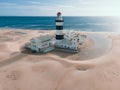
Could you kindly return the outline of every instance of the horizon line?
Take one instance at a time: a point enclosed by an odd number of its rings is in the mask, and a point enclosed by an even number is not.
[[[56,17],[57,15],[52,16],[52,15],[48,16],[46,15],[47,16],[43,16],[41,15],[42,16],[38,16],[32,15],[34,16],[26,15],[0,15],[0,17]],[[90,15],[86,16],[88,15],[81,16],[75,15],[76,16],[63,15],[61,16],[66,17],[120,17],[120,16],[112,16],[108,15],[110,16],[104,15],[106,16],[100,15]]]

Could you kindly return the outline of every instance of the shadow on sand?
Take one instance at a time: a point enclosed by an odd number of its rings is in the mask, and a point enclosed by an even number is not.
[[[23,47],[21,49],[21,53],[27,54],[30,55],[54,55],[58,56],[62,58],[66,58],[72,55],[75,55],[77,53],[67,52],[66,52],[55,50],[45,53],[41,52],[38,52],[40,53],[32,51]]]

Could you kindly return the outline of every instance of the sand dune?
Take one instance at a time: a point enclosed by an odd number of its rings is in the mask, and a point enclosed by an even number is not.
[[[5,41],[1,40],[0,47],[0,59],[1,57],[0,66],[0,90],[120,90],[120,60],[119,62],[120,54],[120,36],[115,34],[107,33],[108,39],[102,38],[104,39],[97,38],[98,41],[105,39],[108,44],[105,43],[100,45],[96,45],[94,39],[88,39],[83,46],[81,46],[83,55],[88,55],[89,58],[86,59],[84,56],[84,60],[80,58],[78,54],[74,54],[70,53],[55,51],[48,53],[40,55],[38,54],[26,53],[20,52],[20,48],[27,42],[28,42],[30,38],[35,37],[41,34],[45,34],[48,32],[46,31],[31,31],[28,30],[24,31],[26,34],[22,36],[17,33],[17,37],[20,39],[9,41]],[[1,38],[3,38],[4,34],[8,32],[10,32],[14,33],[14,30],[0,30],[1,34],[2,32]],[[106,46],[102,48],[106,50],[101,50],[101,54],[99,51],[101,48],[95,47],[101,45]],[[83,32],[89,36],[91,34],[95,35],[100,33],[87,33]],[[10,38],[14,38],[15,34],[14,35],[8,34]],[[87,50],[91,52],[92,53],[83,54]],[[94,55],[94,57],[89,57],[90,55]],[[22,31],[24,30],[19,30],[19,32],[24,32]],[[55,31],[51,31],[52,35]],[[92,52],[97,52],[99,53],[94,53]],[[112,42],[110,41],[108,40],[112,40]],[[98,50],[98,51],[94,51],[94,50]],[[113,44],[110,46],[108,45]]]

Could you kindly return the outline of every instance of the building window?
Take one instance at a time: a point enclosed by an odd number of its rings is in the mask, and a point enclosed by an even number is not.
[[[34,45],[34,48],[36,48],[36,45]]]
[[[39,50],[40,51],[41,51],[40,47]]]

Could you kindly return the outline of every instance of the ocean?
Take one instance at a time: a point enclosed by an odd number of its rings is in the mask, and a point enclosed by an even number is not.
[[[67,16],[63,17],[64,19],[64,29],[67,30],[75,30],[84,31],[101,32],[115,32],[120,31],[120,18],[116,17],[89,17],[85,16],[77,17],[73,16],[75,17],[71,16]],[[7,28],[22,29],[39,30],[55,30],[55,18],[57,18],[53,16],[51,17],[46,17],[48,16],[44,17],[40,16],[41,17],[25,16],[0,16],[0,28]]]

